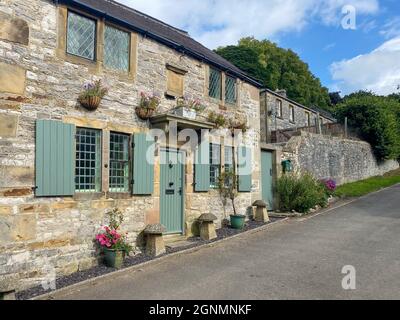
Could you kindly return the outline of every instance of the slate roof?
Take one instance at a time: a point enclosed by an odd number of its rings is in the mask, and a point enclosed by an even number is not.
[[[259,81],[251,77],[228,61],[190,37],[188,33],[138,11],[129,7],[112,0],[53,0],[55,3],[59,3],[78,8],[95,15],[112,21],[135,31],[195,58],[208,63],[258,87],[262,87]]]

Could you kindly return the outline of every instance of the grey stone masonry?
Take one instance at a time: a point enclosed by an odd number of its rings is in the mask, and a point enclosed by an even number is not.
[[[221,112],[225,116],[237,113],[246,116],[250,129],[245,136],[246,145],[253,147],[253,161],[252,192],[240,193],[237,203],[240,212],[245,213],[253,201],[260,198],[260,148],[259,89],[248,82],[237,79],[237,102],[234,106],[208,97],[208,64],[191,57],[129,30],[131,43],[130,59],[131,67],[128,74],[107,69],[103,63],[103,32],[105,27],[103,19],[98,19],[96,57],[94,62],[66,54],[65,46],[66,36],[65,32],[67,8],[48,0],[1,0],[0,5],[0,21],[4,24],[0,29],[0,279],[16,279],[16,289],[22,289],[41,284],[50,269],[59,277],[90,268],[98,263],[98,256],[93,239],[107,221],[105,212],[117,207],[125,213],[123,229],[136,255],[144,246],[143,231],[147,225],[160,223],[159,209],[160,197],[159,166],[155,167],[154,195],[138,197],[129,194],[113,194],[108,191],[108,169],[103,169],[103,187],[100,193],[67,197],[39,198],[34,196],[35,178],[35,124],[38,119],[57,120],[83,127],[101,130],[103,139],[102,152],[103,162],[108,160],[107,150],[110,132],[129,134],[148,131],[151,127],[149,123],[138,118],[135,113],[142,92],[157,93],[161,96],[160,113],[167,112],[176,107],[176,100],[166,96],[168,75],[167,65],[177,66],[184,71],[183,80],[183,93],[190,98],[200,100],[206,107],[205,115],[211,111]],[[198,232],[197,219],[201,214],[210,212],[217,216],[216,224],[220,226],[233,210],[230,206],[224,207],[216,189],[205,193],[195,193],[193,186],[193,153],[187,155],[184,221],[186,237]],[[109,91],[95,112],[88,112],[76,102],[86,80],[102,79]]]

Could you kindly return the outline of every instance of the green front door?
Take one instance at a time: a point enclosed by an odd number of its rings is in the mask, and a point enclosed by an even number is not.
[[[184,232],[183,227],[184,215],[183,217],[184,193],[184,171],[183,154],[175,150],[161,150],[160,177],[160,212],[161,224],[165,226],[167,230],[166,234],[181,234]]]
[[[262,151],[261,153],[262,183],[262,195],[263,199],[268,205],[268,209],[270,210],[274,210],[273,187],[273,173],[272,156],[272,152],[264,151]]]

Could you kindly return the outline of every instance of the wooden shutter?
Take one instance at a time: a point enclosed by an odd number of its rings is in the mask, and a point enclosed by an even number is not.
[[[194,188],[195,192],[208,192],[210,188],[210,161],[209,153],[210,145],[208,139],[202,139],[202,142],[198,146],[196,150],[195,161],[195,183]]]
[[[238,148],[238,192],[251,192],[252,186],[252,151],[249,147],[241,147]]]
[[[75,126],[71,124],[65,124],[59,121],[41,120],[37,120],[36,125],[36,196],[72,196],[75,191],[75,130]]]
[[[133,186],[132,190],[134,195],[149,195],[153,194],[154,190],[154,150],[155,152],[154,143],[154,138],[149,136],[145,133],[139,133],[134,135],[133,142]],[[149,155],[149,161],[147,160],[147,155]]]

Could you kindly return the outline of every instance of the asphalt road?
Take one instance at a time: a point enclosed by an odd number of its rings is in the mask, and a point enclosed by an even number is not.
[[[55,299],[158,299],[162,300],[185,299],[223,299],[227,300],[238,299],[400,299],[400,184],[392,188],[368,196],[346,205],[310,218],[292,220],[273,226],[268,230],[219,244],[214,247],[166,260],[156,265],[148,266],[141,270],[99,281],[79,290],[56,295]],[[355,266],[356,272],[356,290],[343,290],[342,285],[342,268],[347,265]]]

